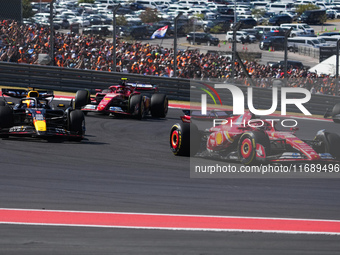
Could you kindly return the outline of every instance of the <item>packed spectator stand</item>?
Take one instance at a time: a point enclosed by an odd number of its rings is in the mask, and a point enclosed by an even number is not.
[[[98,36],[55,32],[54,53],[53,65],[65,68],[85,69],[111,72],[113,68],[113,46],[111,42]],[[11,20],[2,20],[0,26],[0,61],[33,64],[38,64],[38,55],[42,53],[49,54],[50,29],[37,24],[33,25],[23,25]],[[175,77],[173,70],[174,56],[173,49],[139,42],[130,43],[117,39],[116,56],[116,71],[120,72],[169,77]],[[192,79],[217,79],[225,81],[232,78],[232,63],[229,57],[209,53],[203,54],[196,50],[179,50],[176,55],[177,59],[177,77]],[[335,95],[335,87],[336,81],[334,76],[312,73],[303,68],[301,69],[288,67],[288,86],[308,88],[312,93]],[[244,63],[256,86],[266,88],[272,86],[274,79],[284,79],[284,71],[282,67],[274,68],[254,62],[244,62]],[[235,75],[233,82],[245,85],[250,85],[246,81],[246,77],[240,65],[236,63]]]

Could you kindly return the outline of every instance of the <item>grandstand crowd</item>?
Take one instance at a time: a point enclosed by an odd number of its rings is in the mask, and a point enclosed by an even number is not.
[[[111,42],[98,36],[56,32],[54,38],[54,55],[53,64],[60,67],[96,70],[101,71],[114,71],[113,47]],[[2,20],[0,26],[0,61],[31,64],[38,64],[38,54],[49,54],[50,29],[37,25],[22,25],[12,20]],[[165,48],[158,45],[143,44],[139,42],[131,43],[117,40],[116,57],[116,71],[121,72],[169,77],[175,77],[173,69],[174,59],[174,52],[172,48]],[[177,77],[193,79],[229,79],[232,75],[232,65],[229,57],[210,53],[203,54],[196,50],[177,51]],[[305,69],[301,69],[289,67],[287,73],[289,86],[308,88],[313,93],[335,95],[335,78],[329,75],[310,73]],[[284,79],[284,68],[274,68],[254,62],[244,62],[244,63],[256,86],[267,88],[272,86],[273,79]],[[234,81],[248,85],[245,81],[246,76],[237,62]]]

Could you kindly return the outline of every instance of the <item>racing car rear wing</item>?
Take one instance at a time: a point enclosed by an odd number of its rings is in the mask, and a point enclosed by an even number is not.
[[[154,92],[158,91],[158,87],[155,85],[149,84],[133,83],[128,83],[126,84],[136,89],[134,90],[136,91],[154,91]]]
[[[7,89],[3,88],[2,90],[2,94],[3,96],[5,95],[10,97],[19,98],[24,98],[28,96],[30,91],[32,91],[33,90],[38,92],[39,94],[39,98],[43,98],[54,97],[54,95],[53,91],[49,91],[45,90],[35,89],[35,88],[31,90],[23,89]]]

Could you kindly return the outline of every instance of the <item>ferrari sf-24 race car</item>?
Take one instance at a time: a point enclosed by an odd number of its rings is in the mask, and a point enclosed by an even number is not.
[[[128,83],[123,82],[122,84],[110,86],[109,88],[104,90],[96,89],[96,93],[95,97],[90,97],[89,91],[83,90],[78,91],[75,97],[76,108],[81,110],[86,114],[89,112],[94,112],[115,115],[129,115],[141,119],[150,113],[152,117],[159,118],[165,118],[168,111],[168,99],[165,94],[157,93],[159,89],[155,86],[150,84]]]
[[[31,89],[27,90],[23,89],[2,89],[2,100],[0,100],[0,138],[7,138],[10,136],[18,136],[37,137],[48,140],[55,138],[66,138],[75,141],[80,141],[84,138],[85,132],[85,123],[84,114],[79,110],[75,110],[70,106],[64,110],[65,106],[59,103],[57,110],[52,108],[52,101],[54,97],[53,91],[40,90],[36,89]],[[9,97],[18,98],[19,102],[15,104],[6,100]]]
[[[332,162],[340,160],[340,136],[323,130],[318,131],[313,140],[303,140],[298,138],[295,134],[298,128],[292,128],[286,131],[278,131],[273,121],[256,119],[254,115],[248,112],[242,115],[232,115],[232,112],[210,112],[204,117],[189,111],[184,111],[185,115],[181,117],[183,123],[178,123],[172,126],[170,134],[170,147],[172,152],[176,155],[191,156],[203,154],[205,156],[218,158],[228,160],[234,160],[249,165],[265,162],[275,162],[279,163],[288,162]],[[225,119],[223,123],[204,130],[199,130],[193,121],[196,120],[208,119],[210,118]]]

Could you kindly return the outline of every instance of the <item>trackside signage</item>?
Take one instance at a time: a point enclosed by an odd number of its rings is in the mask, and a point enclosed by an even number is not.
[[[294,105],[305,115],[311,115],[311,113],[305,108],[303,104],[307,103],[311,98],[311,92],[304,88],[286,87],[282,87],[280,93],[278,92],[278,87],[272,87],[272,104],[269,109],[261,110],[255,108],[253,101],[253,88],[248,86],[247,91],[247,105],[250,112],[256,115],[262,116],[269,115],[273,113],[277,110],[278,102],[278,98],[279,94],[281,98],[281,115],[284,116],[287,114],[287,105]],[[230,91],[232,95],[233,100],[233,115],[240,115],[245,113],[245,96],[240,88],[234,85],[226,84],[215,84],[214,87],[216,89],[224,89]],[[201,94],[201,114],[206,116],[207,112],[207,94]],[[291,93],[304,95],[302,98],[297,98],[289,99],[288,96]]]

